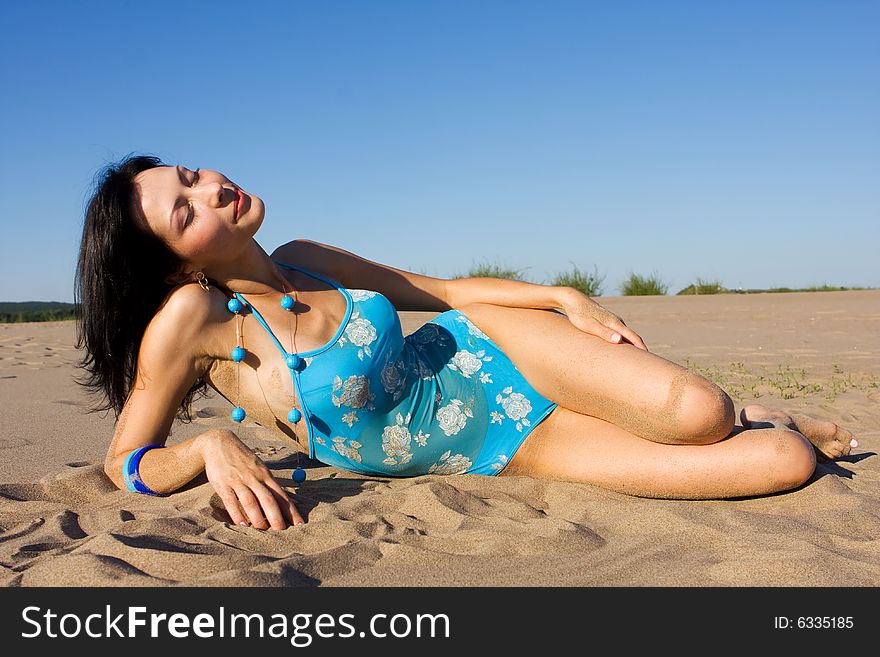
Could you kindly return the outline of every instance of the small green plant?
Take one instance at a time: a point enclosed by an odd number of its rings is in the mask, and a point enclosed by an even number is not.
[[[554,286],[571,287],[580,291],[588,297],[602,296],[602,284],[605,277],[599,275],[597,267],[594,266],[594,273],[582,272],[572,261],[573,270],[569,272],[561,272],[556,274],[552,283]]]
[[[481,264],[473,265],[467,273],[454,275],[453,278],[466,278],[487,277],[518,280],[526,280],[524,276],[524,270],[508,268],[498,264],[482,263]]]
[[[682,360],[684,366],[718,385],[733,398],[740,400],[754,399],[768,395],[786,400],[813,396],[821,394],[826,400],[833,401],[838,396],[852,390],[873,394],[878,388],[877,376],[873,373],[857,372],[844,372],[838,363],[832,363],[832,371],[830,376],[820,375],[814,372],[808,372],[805,367],[796,367],[786,363],[776,363],[775,371],[762,365],[754,365],[748,369],[743,362],[731,362],[726,369],[719,366],[702,366],[686,357]]]
[[[783,399],[791,399],[803,392],[809,393],[819,391],[814,385],[805,383],[806,372],[803,368],[797,369],[787,365],[778,365],[775,373],[770,374],[767,381],[772,388],[776,389]]]
[[[630,273],[627,279],[624,280],[619,289],[624,296],[663,295],[667,294],[668,288],[668,284],[662,281],[655,272],[651,276],[645,277],[634,273]]]
[[[708,281],[698,277],[695,282],[689,285],[678,292],[677,295],[694,294],[694,295],[709,294],[719,294],[727,292],[727,291],[722,285],[720,281]]]

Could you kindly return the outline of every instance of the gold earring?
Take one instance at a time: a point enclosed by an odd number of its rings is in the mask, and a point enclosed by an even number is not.
[[[206,291],[210,291],[210,288],[208,284],[207,279],[202,271],[197,272],[197,280],[200,286]]]

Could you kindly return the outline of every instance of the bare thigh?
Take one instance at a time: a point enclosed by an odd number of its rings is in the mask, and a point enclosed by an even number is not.
[[[459,309],[501,348],[525,378],[541,395],[567,409],[608,421],[636,435],[652,441],[673,444],[704,444],[717,441],[728,435],[735,424],[735,408],[728,395],[712,382],[671,361],[628,344],[613,344],[579,330],[563,314],[547,310],[515,308],[477,303]]]
[[[707,445],[665,445],[644,440],[607,421],[558,407],[531,432],[500,475],[517,475],[590,484],[637,496],[680,499],[714,499],[767,494],[792,489],[802,484],[812,475],[816,463],[815,452],[809,442],[800,434],[790,430],[774,428],[745,430],[737,425],[726,440]]]

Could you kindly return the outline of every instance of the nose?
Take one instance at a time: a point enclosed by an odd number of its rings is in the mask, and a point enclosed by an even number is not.
[[[235,195],[234,190],[226,188],[219,180],[215,182],[207,183],[202,186],[202,191],[204,200],[209,206],[216,207],[221,207],[234,200]]]

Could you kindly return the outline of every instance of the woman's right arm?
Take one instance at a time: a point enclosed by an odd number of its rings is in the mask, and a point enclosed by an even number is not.
[[[118,488],[124,488],[123,467],[127,456],[134,450],[147,445],[165,443],[182,399],[202,373],[206,360],[196,352],[200,332],[207,322],[211,311],[210,299],[196,286],[185,286],[175,291],[147,327],[140,347],[135,382],[118,420],[115,433],[105,460],[105,472]],[[153,449],[144,453],[137,470],[145,486],[158,493],[169,493],[183,486],[203,471],[223,502],[233,522],[237,524],[250,524],[259,529],[283,529],[289,524],[300,524],[304,521],[288,495],[275,480],[263,462],[232,431],[213,429],[163,449]]]

